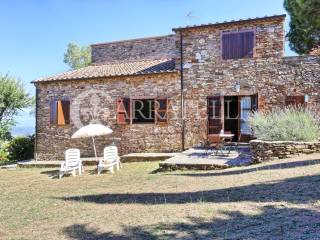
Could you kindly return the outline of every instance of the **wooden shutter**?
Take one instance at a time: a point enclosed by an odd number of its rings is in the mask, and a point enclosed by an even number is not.
[[[224,60],[229,59],[236,59],[248,57],[253,57],[254,41],[254,32],[252,31],[247,31],[247,32],[225,33],[223,33],[222,38],[222,57]]]
[[[168,99],[166,98],[157,98],[155,102],[155,122],[158,123],[167,123],[168,121]]]
[[[242,52],[240,57],[253,57],[254,41],[254,32],[252,31],[248,32],[245,32],[241,33],[242,39]]]
[[[221,100],[220,96],[216,96],[212,97],[208,97],[207,103],[208,109],[208,134],[219,134],[222,128],[221,117]]]
[[[64,120],[64,125],[66,125],[70,124],[70,101],[68,100],[61,100],[62,112]]]
[[[130,122],[131,102],[129,98],[119,98],[117,101],[117,123],[120,124],[129,124]]]
[[[70,123],[70,101],[66,100],[58,100],[57,103],[57,125],[61,125],[62,126],[66,125]]]
[[[285,103],[286,107],[287,106],[304,107],[305,105],[305,100],[303,95],[299,95],[295,96],[286,96]]]
[[[52,99],[50,103],[50,124],[57,124],[57,100]]]
[[[258,95],[258,110],[262,112],[265,112],[266,110],[266,106],[265,97],[261,95]]]
[[[70,124],[70,101],[68,100],[62,100],[53,99],[50,103],[50,124],[63,126],[69,124]]]

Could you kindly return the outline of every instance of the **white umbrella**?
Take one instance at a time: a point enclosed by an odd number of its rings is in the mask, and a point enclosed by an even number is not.
[[[95,141],[94,137],[98,136],[107,135],[113,132],[109,127],[99,124],[91,124],[90,122],[90,124],[83,127],[79,129],[73,134],[71,138],[86,138],[91,137],[92,139],[94,150],[95,156],[97,160],[97,154],[96,150]]]

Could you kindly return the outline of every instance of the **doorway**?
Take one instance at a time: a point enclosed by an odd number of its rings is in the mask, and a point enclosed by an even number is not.
[[[239,130],[239,108],[238,104],[239,98],[238,96],[225,96],[224,99],[224,132],[229,132],[233,134],[234,134],[233,141],[237,141],[238,140]]]
[[[219,134],[222,129],[226,132],[231,132],[234,136],[233,141],[241,141],[246,142],[252,139],[252,134],[248,122],[249,117],[252,111],[258,110],[258,94],[252,95],[218,96],[208,97],[208,135]]]

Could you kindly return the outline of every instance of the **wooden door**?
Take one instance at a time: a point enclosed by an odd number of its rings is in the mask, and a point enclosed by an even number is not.
[[[211,96],[213,97],[208,97],[207,101],[207,105],[208,111],[207,109],[208,123],[208,135],[215,134],[219,134],[223,126],[222,125],[222,114],[221,107],[222,105],[221,100],[221,96]]]

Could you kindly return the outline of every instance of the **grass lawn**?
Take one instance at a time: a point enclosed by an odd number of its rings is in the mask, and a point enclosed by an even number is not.
[[[299,157],[295,159],[277,161],[246,167],[212,171],[183,171],[154,173],[158,166],[157,162],[147,163],[132,163],[124,164],[124,168],[112,175],[108,174],[97,175],[88,170],[84,175],[75,177],[65,177],[61,180],[51,177],[54,172],[50,169],[34,169],[0,170],[0,239],[141,239],[306,239],[320,239],[320,154]]]

